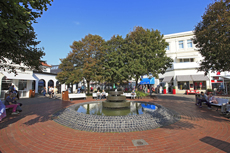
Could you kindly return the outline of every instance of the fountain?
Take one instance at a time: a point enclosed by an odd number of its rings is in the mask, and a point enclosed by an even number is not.
[[[115,91],[109,91],[109,96],[107,96],[107,101],[105,101],[101,104],[103,104],[103,107],[107,108],[118,109],[122,108],[126,108],[130,107],[130,102],[128,101],[126,101],[126,96],[121,95],[124,93],[121,91],[117,91],[117,90]]]
[[[177,113],[173,111],[167,109],[160,105],[146,102],[142,101],[126,101],[126,96],[122,96],[123,91],[109,91],[109,95],[106,101],[96,101],[83,103],[79,104],[75,104],[57,112],[53,115],[54,121],[60,124],[74,129],[86,131],[99,132],[122,132],[141,131],[153,129],[161,127],[167,125],[171,124],[179,120]]]

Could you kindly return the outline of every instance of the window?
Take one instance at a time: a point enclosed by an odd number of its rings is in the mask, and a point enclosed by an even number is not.
[[[180,59],[179,63],[180,62],[181,63],[190,62],[194,62],[194,59],[192,58],[187,58],[185,59]]]
[[[18,90],[26,90],[27,84],[27,80],[19,80]]]
[[[5,78],[7,77],[3,77],[2,80],[2,89],[0,90],[8,90],[12,83],[12,80],[10,79]]]
[[[192,48],[193,47],[192,44],[192,40],[187,40],[187,46],[188,48]]]
[[[193,82],[194,86],[194,90],[206,90],[206,81],[195,81]]]
[[[189,90],[189,81],[185,82],[178,82],[178,89],[181,90]]]
[[[189,62],[189,59],[184,59],[184,62]]]
[[[183,41],[179,41],[179,49],[183,49],[184,48]]]

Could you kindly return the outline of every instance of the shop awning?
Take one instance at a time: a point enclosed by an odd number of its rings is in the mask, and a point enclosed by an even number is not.
[[[171,80],[173,76],[168,76],[164,77],[164,78],[162,82],[167,82],[167,83],[171,82]]]
[[[180,75],[178,76],[177,77],[177,81],[193,81],[190,75]]]
[[[18,73],[15,77],[15,74],[13,73],[3,72],[2,71],[3,75],[5,75],[7,79],[11,79],[22,80],[37,80],[31,75],[33,74],[27,74],[29,73],[25,74],[27,73]]]
[[[205,81],[210,79],[206,76],[204,75],[203,75],[191,75],[193,81]]]
[[[143,78],[141,82],[139,83],[140,85],[147,84],[155,84],[155,78],[154,77],[150,79],[148,78]]]

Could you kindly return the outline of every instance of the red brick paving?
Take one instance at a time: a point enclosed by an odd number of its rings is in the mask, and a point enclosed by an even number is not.
[[[78,100],[69,102],[57,100],[51,100],[44,98],[39,101],[33,99],[20,101],[26,101],[23,106],[23,111],[20,115],[6,117],[0,124],[0,150],[4,153],[51,153],[55,152],[60,153],[140,153],[160,153],[169,152],[173,153],[188,152],[201,153],[205,152],[209,153],[216,152],[220,153],[225,152],[230,152],[230,119],[223,117],[213,109],[212,111],[204,107],[201,109],[194,105],[194,103],[191,99],[172,96],[164,96],[156,100],[148,99],[142,99],[142,100],[156,103],[178,112],[181,116],[180,121],[168,126],[151,130],[138,132],[118,133],[95,133],[75,130],[61,125],[51,120],[51,115],[55,112],[72,104],[92,101],[92,99],[82,100]],[[135,139],[143,139],[150,145],[135,147],[131,142]]]

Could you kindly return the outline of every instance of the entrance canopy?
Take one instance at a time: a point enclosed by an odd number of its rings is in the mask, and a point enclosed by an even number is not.
[[[177,81],[205,81],[210,79],[206,76],[204,75],[178,75],[177,77]]]
[[[155,84],[155,78],[153,76],[151,79],[147,78],[143,78],[141,82],[139,83],[140,85],[147,84]]]
[[[205,81],[210,79],[206,76],[204,75],[203,75],[191,75],[191,76],[194,82],[195,81]]]
[[[31,75],[33,74],[19,73],[15,76],[15,74],[13,73],[3,72],[2,71],[3,75],[5,75],[7,79],[11,79],[22,80],[37,80]]]
[[[171,82],[173,76],[168,76],[164,77],[164,78],[162,82],[167,82],[167,83]]]
[[[178,76],[177,77],[177,81],[193,81],[190,75],[180,75]]]

